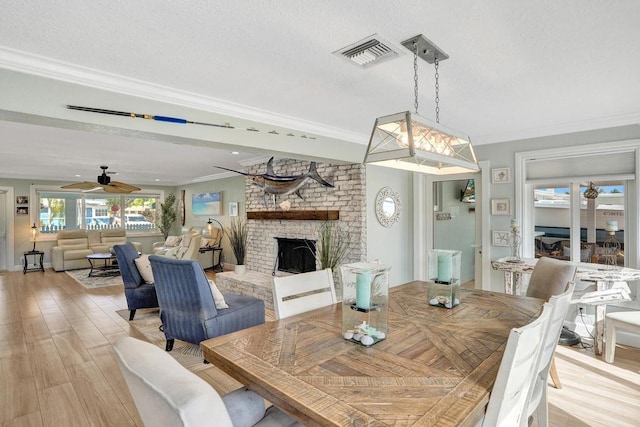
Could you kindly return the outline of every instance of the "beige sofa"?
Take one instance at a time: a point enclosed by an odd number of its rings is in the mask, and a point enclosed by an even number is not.
[[[100,231],[99,236],[99,243],[92,243],[90,239],[89,247],[96,253],[109,253],[114,245],[126,243],[127,239],[125,228],[115,228],[113,229],[105,229]],[[139,242],[132,242],[132,243],[138,252],[142,252],[142,244]]]
[[[71,230],[62,230],[57,233],[56,237],[57,241],[57,245],[52,248],[51,253],[51,263],[55,271],[61,271],[75,269],[90,268],[90,263],[85,256],[95,253],[89,246],[89,237],[86,231],[81,229],[73,229]]]
[[[188,259],[197,260],[201,243],[202,237],[200,234],[192,233],[187,233],[183,235],[179,245],[162,250],[158,249],[154,250],[154,254],[177,259]]]
[[[198,249],[208,247],[219,247],[223,236],[221,229],[213,228],[210,234],[206,227],[197,226],[181,228],[182,236],[170,236],[163,242],[154,242],[152,250],[155,255],[164,255],[175,247],[165,245],[166,241],[176,240],[177,237],[180,237],[179,242],[176,246],[181,244],[181,238],[186,235],[195,235],[200,236],[199,245],[195,251],[195,255],[192,259],[196,259],[205,270],[219,264],[221,253],[216,251],[212,256],[212,252],[206,252],[200,253]]]
[[[99,233],[95,232],[88,232],[82,229],[61,230],[56,234],[57,244],[51,250],[51,262],[52,266],[55,271],[90,268],[90,263],[85,256],[96,253],[109,253],[114,244],[123,243],[127,241],[126,236],[126,231],[121,228],[119,229],[113,229],[103,230]],[[132,242],[139,252],[141,250],[142,245],[138,242]]]

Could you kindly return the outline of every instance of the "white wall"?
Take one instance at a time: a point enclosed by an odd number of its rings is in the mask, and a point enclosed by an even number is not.
[[[414,242],[413,227],[413,178],[410,172],[389,168],[368,165],[366,169],[366,188],[367,256],[369,260],[378,260],[382,263],[391,266],[389,285],[396,286],[413,280],[413,246]],[[378,221],[375,214],[375,201],[377,193],[385,186],[391,187],[399,196],[402,204],[399,221],[390,228],[382,226]]]

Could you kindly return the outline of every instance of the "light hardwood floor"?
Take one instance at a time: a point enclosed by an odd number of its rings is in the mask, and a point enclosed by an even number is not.
[[[43,273],[0,272],[0,416],[2,426],[143,426],[113,356],[111,346],[120,336],[131,335],[142,339],[115,311],[127,307],[121,287],[109,287],[87,290],[65,274],[48,270]],[[559,390],[549,387],[551,426],[638,426],[640,421],[640,349],[618,348],[614,365],[606,364],[590,351],[559,346],[556,357],[559,374],[564,387]],[[196,372],[223,394],[238,387],[238,383],[212,366]]]

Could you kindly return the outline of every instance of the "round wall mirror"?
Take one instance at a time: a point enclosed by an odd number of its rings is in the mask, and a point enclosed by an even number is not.
[[[386,227],[390,227],[398,221],[401,209],[401,203],[398,195],[394,190],[389,187],[384,187],[377,194],[375,206],[377,218],[381,225]]]

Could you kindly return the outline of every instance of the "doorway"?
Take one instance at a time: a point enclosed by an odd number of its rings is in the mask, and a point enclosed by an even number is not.
[[[444,193],[438,193],[440,186],[434,183],[441,182],[464,181],[465,188],[469,179],[474,179],[475,201],[475,210],[469,211],[472,204],[461,204],[459,191],[448,196],[457,199],[459,204],[458,213],[463,212],[474,217],[473,224],[473,231],[469,233],[472,240],[469,247],[473,252],[473,256],[469,255],[469,259],[474,263],[472,270],[476,275],[472,278],[476,289],[490,289],[490,277],[491,269],[489,253],[489,223],[482,218],[488,218],[489,194],[482,189],[488,189],[490,185],[489,161],[479,161],[480,172],[476,173],[449,175],[427,175],[415,174],[414,181],[415,208],[414,213],[414,230],[416,238],[414,242],[414,274],[415,280],[426,280],[426,251],[435,248],[434,233],[434,225],[436,221],[436,215],[435,206],[447,207],[443,202]]]
[[[10,270],[14,264],[14,257],[13,240],[14,242],[13,231],[14,215],[13,208],[14,192],[13,187],[0,187],[0,271]]]
[[[475,179],[468,179],[444,181],[437,181],[433,183],[435,193],[439,197],[434,201],[433,232],[433,246],[436,249],[461,251],[461,285],[475,280],[476,219],[475,210]]]

